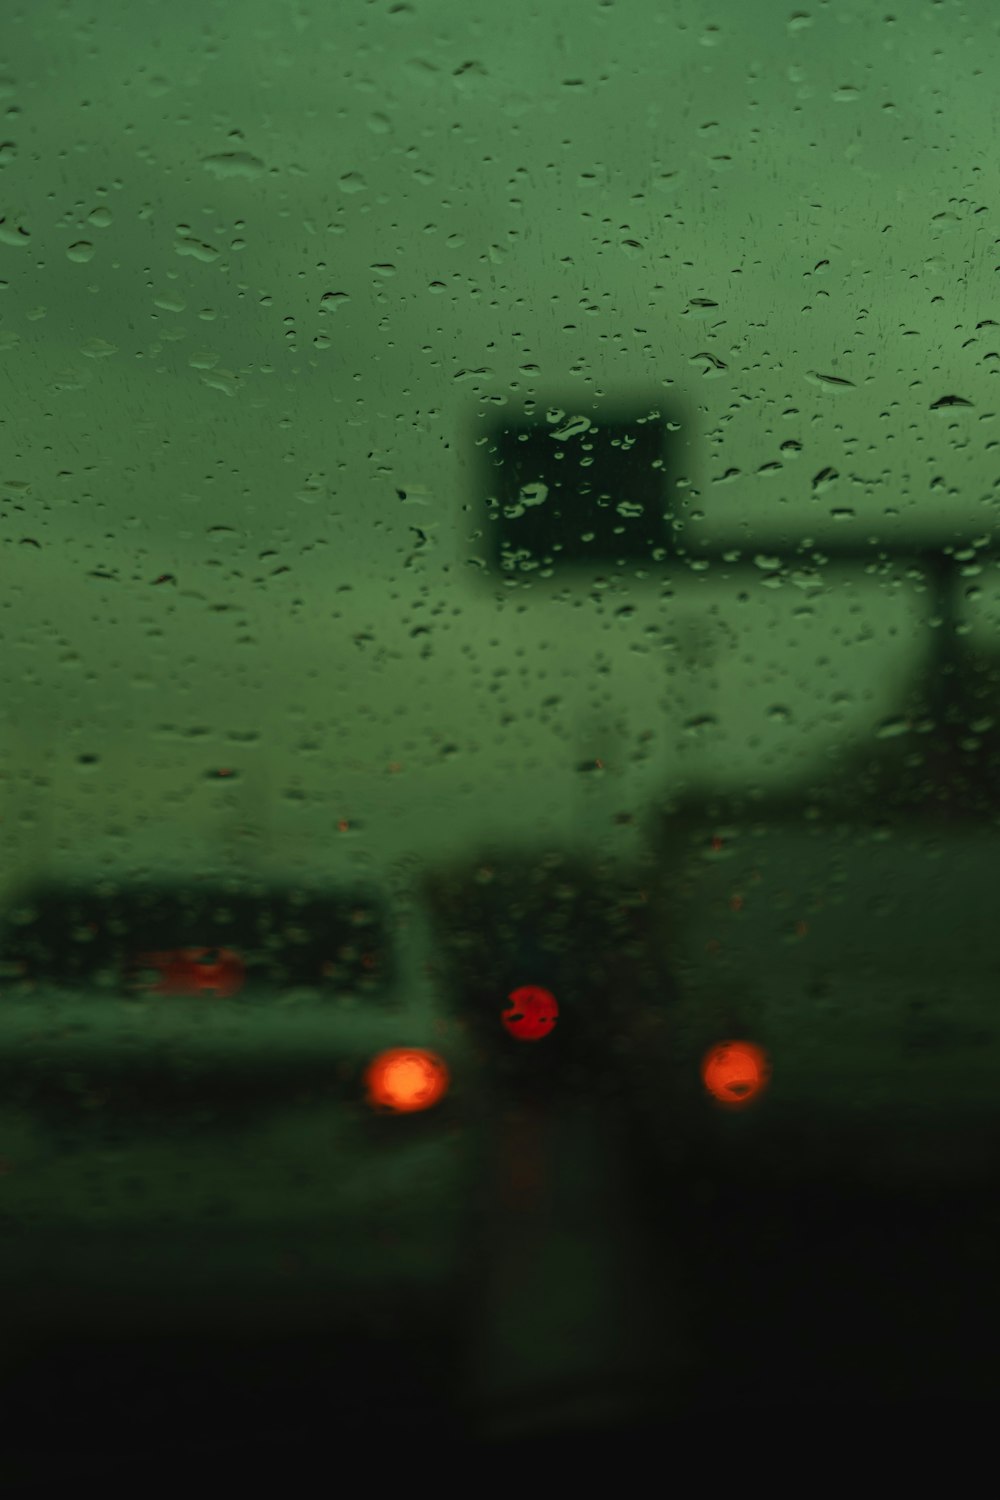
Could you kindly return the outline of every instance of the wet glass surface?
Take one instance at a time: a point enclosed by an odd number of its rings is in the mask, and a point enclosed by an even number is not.
[[[933,1422],[994,1404],[1000,1151],[996,881],[1000,812],[995,86],[1000,36],[987,0],[886,11],[863,4],[554,3],[79,5],[43,0],[6,6],[0,39],[0,1363],[10,1483],[102,1479],[121,1472],[259,1478],[335,1451],[372,1460],[405,1452],[586,1455],[787,1425]]]

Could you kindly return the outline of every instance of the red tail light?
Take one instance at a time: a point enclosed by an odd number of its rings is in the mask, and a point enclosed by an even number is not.
[[[516,988],[509,996],[509,1008],[502,1013],[502,1020],[505,1028],[510,1035],[520,1041],[535,1041],[549,1035],[555,1027],[559,1012],[558,1002],[550,991],[540,986],[529,985]]]
[[[750,1041],[725,1041],[712,1047],[704,1056],[701,1071],[704,1084],[708,1092],[720,1106],[731,1109],[743,1108],[759,1097],[770,1081],[770,1063],[764,1050]]]
[[[450,1085],[450,1076],[446,1064],[438,1055],[425,1049],[402,1047],[388,1050],[376,1056],[366,1069],[365,1080],[368,1104],[384,1112],[407,1113],[428,1109],[439,1102],[447,1092]]]
[[[244,984],[244,965],[238,954],[232,949],[200,947],[139,954],[138,961],[142,966],[159,970],[160,980],[147,988],[146,993],[187,995],[210,991],[220,996],[229,996],[238,992]],[[212,955],[212,961],[204,962],[206,955]]]

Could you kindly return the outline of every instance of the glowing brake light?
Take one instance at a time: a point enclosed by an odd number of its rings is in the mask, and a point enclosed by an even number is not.
[[[523,986],[513,990],[509,996],[509,1008],[503,1013],[501,1018],[506,1029],[511,1036],[520,1041],[536,1041],[550,1034],[558,1020],[559,1008],[554,995],[548,990],[539,986]]]
[[[245,974],[243,961],[233,949],[200,947],[139,954],[138,962],[148,968],[159,971],[159,981],[147,987],[147,993],[182,995],[211,991],[220,996],[229,996],[238,992],[243,986]]]
[[[365,1076],[368,1103],[377,1109],[395,1113],[415,1112],[427,1109],[438,1103],[449,1089],[450,1077],[446,1064],[438,1055],[425,1049],[402,1047],[388,1050],[377,1055],[368,1066]]]
[[[729,1109],[743,1108],[759,1096],[768,1085],[771,1074],[770,1063],[764,1050],[755,1044],[747,1041],[726,1041],[713,1046],[702,1059],[701,1073],[705,1088],[718,1104]]]

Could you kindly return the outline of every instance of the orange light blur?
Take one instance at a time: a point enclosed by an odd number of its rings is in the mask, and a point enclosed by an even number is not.
[[[510,1035],[520,1041],[536,1041],[550,1034],[556,1023],[559,1012],[558,1004],[551,992],[541,986],[522,986],[511,992],[508,998],[510,1007],[501,1015],[503,1024]]]
[[[450,1085],[449,1070],[441,1057],[426,1049],[401,1047],[388,1050],[377,1055],[368,1066],[365,1075],[368,1103],[375,1108],[396,1113],[416,1112],[432,1107],[445,1095]]]
[[[741,1109],[759,1097],[770,1081],[771,1071],[769,1059],[763,1049],[750,1041],[727,1041],[714,1045],[702,1059],[701,1074],[706,1090],[720,1106],[730,1109]]]

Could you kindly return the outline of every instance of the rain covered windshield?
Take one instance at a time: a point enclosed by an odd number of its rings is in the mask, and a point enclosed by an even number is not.
[[[0,1382],[19,1476],[80,1479],[155,1459],[260,1468],[296,1446],[435,1436],[440,1453],[627,1442],[746,1416],[988,1402],[996,1395],[998,1108],[996,865],[1000,811],[998,170],[994,142],[1000,17],[991,3],[648,0],[198,0],[5,0],[0,17],[0,1276],[5,1293]]]

